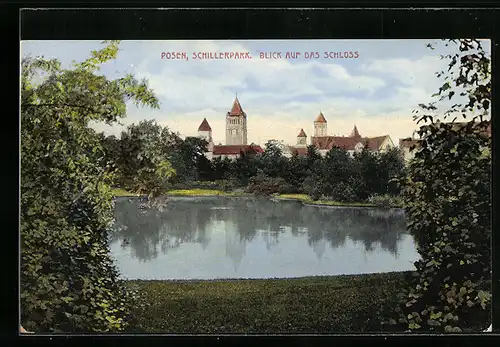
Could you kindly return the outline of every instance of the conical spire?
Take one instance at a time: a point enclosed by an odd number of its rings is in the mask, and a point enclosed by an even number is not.
[[[206,119],[205,117],[204,119],[200,125],[198,129],[198,131],[210,131],[212,130],[207,120]]]
[[[303,129],[301,129],[297,137],[307,137],[307,136]]]
[[[241,105],[238,99],[237,94],[236,96],[232,106],[230,113],[230,115],[244,115],[244,113]]]
[[[327,123],[327,122],[322,112],[320,110],[320,112],[316,119],[315,118],[315,122],[323,123]]]
[[[351,133],[350,137],[357,138],[361,137],[355,124],[354,127]]]

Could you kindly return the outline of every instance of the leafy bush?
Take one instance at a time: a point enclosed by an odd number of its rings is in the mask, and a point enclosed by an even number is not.
[[[129,76],[116,80],[109,80],[95,72],[99,65],[114,58],[118,51],[117,42],[110,42],[103,50],[92,52],[92,57],[70,70],[62,70],[58,61],[52,60],[24,58],[22,62],[21,117],[21,196],[20,201],[21,265],[20,283],[21,299],[21,322],[26,329],[37,332],[89,332],[124,331],[130,324],[130,309],[134,302],[132,296],[120,280],[108,248],[108,231],[112,223],[113,204],[111,186],[114,182],[113,168],[106,161],[100,138],[87,124],[91,121],[113,122],[125,115],[126,101],[130,99],[139,104],[157,107],[158,103],[145,84]],[[46,77],[36,85],[31,82],[40,71],[46,72]]]
[[[432,115],[426,114],[418,119],[425,122],[430,119],[430,124],[422,126],[418,132],[423,141],[408,169],[408,174],[403,191],[409,230],[414,236],[421,259],[415,263],[417,271],[408,291],[404,292],[403,298],[396,321],[412,331],[458,332],[470,329],[471,322],[482,320],[485,328],[489,325],[491,290],[488,284],[491,278],[491,159],[490,151],[491,139],[487,131],[488,123],[483,121],[483,116],[488,115],[491,96],[490,62],[481,48],[475,50],[473,46],[479,47],[476,40],[458,40],[460,54],[454,55],[448,69],[452,71],[457,61],[461,63],[454,85],[465,90],[470,102],[464,105],[459,102],[446,111],[447,115],[478,114],[473,120],[465,124],[434,122]],[[457,92],[447,79],[439,91],[440,99],[450,99]],[[432,114],[437,108],[433,104],[420,106]]]
[[[270,177],[260,174],[251,178],[249,184],[246,189],[246,192],[258,195],[271,195],[276,193],[280,194],[284,194],[295,193],[296,191],[295,187],[287,183],[283,178],[279,177],[274,178]]]
[[[304,180],[301,186],[300,192],[307,194],[313,200],[319,200],[323,194],[324,189],[323,189],[322,185],[318,182],[318,178],[314,176],[309,176],[304,179]]]
[[[357,199],[355,192],[351,186],[347,183],[343,182],[339,182],[339,183],[333,185],[333,186],[329,195],[329,199],[334,201],[345,202],[355,202]]]
[[[188,190],[193,188],[193,186],[187,182],[176,182],[178,183],[174,183],[170,185],[169,186],[169,190]]]
[[[402,207],[404,203],[402,198],[403,197],[386,194],[384,195],[374,195],[370,196],[367,200],[368,203],[373,204],[380,207]]]

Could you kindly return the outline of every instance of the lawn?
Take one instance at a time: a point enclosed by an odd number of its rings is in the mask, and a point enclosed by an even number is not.
[[[167,192],[167,195],[172,196],[242,196],[247,195],[247,194],[235,192],[225,192],[220,190],[210,189],[188,189],[184,190],[171,190]]]
[[[304,204],[328,206],[365,207],[378,207],[374,204],[366,203],[354,203],[340,202],[328,200],[314,200],[305,194],[278,194],[273,196],[278,199],[291,200],[297,200],[303,202]],[[190,196],[194,197],[203,196],[232,196],[236,197],[241,196],[248,196],[252,194],[242,193],[244,192],[225,192],[221,190],[211,189],[181,189],[177,190],[171,190],[167,192],[166,196]],[[121,188],[113,189],[114,196],[137,196],[139,195],[127,191]]]
[[[315,200],[311,199],[308,195],[304,194],[281,194],[274,197],[281,199],[290,199],[302,201],[305,204],[318,205],[337,206],[360,207],[376,207],[376,204],[364,203],[354,203],[340,202],[328,200]]]
[[[145,306],[138,305],[133,312],[138,322],[137,331],[149,333],[266,333],[272,334],[291,333],[338,333],[381,332],[381,326],[376,310],[385,303],[392,307],[394,298],[404,285],[404,280],[409,272],[395,272],[382,274],[347,276],[313,277],[289,279],[226,280],[202,281],[127,281],[128,285],[142,293]]]

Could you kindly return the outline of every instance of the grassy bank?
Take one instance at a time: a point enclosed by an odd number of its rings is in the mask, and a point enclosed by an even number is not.
[[[306,194],[281,194],[274,197],[285,200],[297,200],[302,202],[305,204],[317,205],[334,206],[360,207],[378,207],[374,204],[366,203],[356,203],[340,202],[328,200],[314,200]]]
[[[403,286],[408,272],[399,272],[370,275],[318,277],[283,279],[192,281],[128,281],[128,285],[143,293],[144,307],[137,306],[133,312],[138,322],[138,330],[149,333],[327,333],[376,332],[382,329],[376,310],[382,305],[393,305],[392,301]]]
[[[167,192],[168,197],[169,196],[247,196],[250,195],[242,192],[225,192],[220,190],[212,189],[187,189],[185,190],[171,190]]]
[[[377,204],[363,203],[354,203],[342,202],[327,200],[314,200],[305,194],[277,194],[272,196],[277,199],[290,200],[295,200],[300,201],[305,204],[326,206],[363,207],[377,207]],[[221,190],[211,189],[180,189],[178,190],[171,190],[167,192],[166,196],[183,196],[187,197],[212,196],[226,196],[230,197],[247,196],[253,196],[250,194],[238,191],[230,192],[225,192]],[[138,195],[119,188],[113,190],[115,196],[138,196]],[[400,206],[391,206],[394,207],[402,207]]]

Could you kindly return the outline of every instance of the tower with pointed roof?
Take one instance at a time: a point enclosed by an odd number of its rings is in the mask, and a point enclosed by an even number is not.
[[[231,109],[226,115],[226,145],[247,145],[247,115],[243,110],[237,96],[236,96]]]
[[[209,143],[208,144],[207,148],[210,152],[213,147],[212,132],[212,130],[206,118],[204,118],[198,129],[198,137],[203,139],[207,141]]]
[[[322,112],[320,111],[319,115],[317,117],[314,122],[314,137],[326,137],[327,135],[327,122]]]
[[[297,143],[296,147],[307,147],[307,136],[303,129],[302,128],[297,136]]]
[[[361,137],[358,130],[356,125],[354,125],[354,127],[351,133],[350,137],[355,138],[361,138]]]

